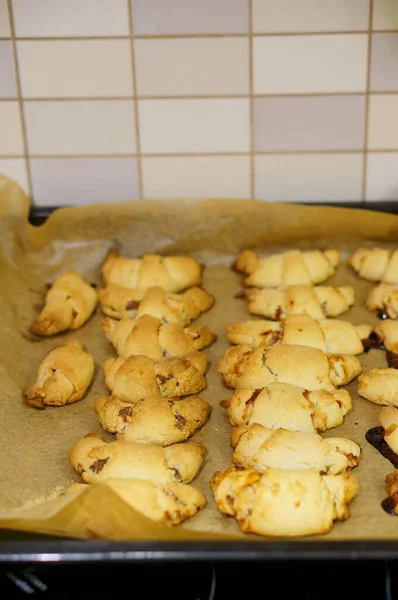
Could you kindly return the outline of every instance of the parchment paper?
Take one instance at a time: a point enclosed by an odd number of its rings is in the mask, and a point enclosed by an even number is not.
[[[75,537],[94,537],[114,539],[215,539],[222,536],[245,538],[234,520],[220,514],[212,497],[208,482],[211,475],[231,464],[230,427],[225,411],[219,403],[234,392],[225,387],[215,367],[228,345],[225,334],[226,325],[250,318],[246,301],[234,298],[242,286],[240,276],[230,268],[237,252],[245,248],[253,248],[264,253],[291,248],[339,248],[346,257],[359,245],[393,248],[398,239],[398,217],[364,210],[275,204],[245,200],[159,201],[137,201],[58,209],[42,227],[28,225],[29,201],[16,183],[0,177],[0,457],[0,527]],[[69,463],[67,456],[72,444],[92,430],[109,439],[113,436],[102,431],[92,407],[96,398],[107,392],[101,367],[102,360],[115,354],[99,328],[102,317],[100,307],[86,325],[75,333],[96,360],[96,371],[93,383],[83,400],[70,406],[36,411],[25,403],[21,392],[35,379],[39,364],[51,349],[61,344],[68,334],[42,339],[30,334],[29,329],[43,302],[47,283],[68,268],[75,268],[89,281],[101,285],[100,268],[110,247],[127,256],[138,256],[146,252],[169,254],[190,254],[205,263],[204,288],[215,296],[215,306],[195,323],[208,325],[218,334],[218,340],[206,352],[211,364],[207,376],[207,389],[201,394],[213,407],[210,421],[191,438],[202,442],[209,448],[203,468],[193,484],[200,488],[208,500],[208,507],[180,527],[172,528],[150,521],[129,507],[105,485],[92,486],[82,494],[61,495],[71,482],[80,480]],[[359,443],[362,449],[361,463],[355,472],[360,484],[360,492],[351,504],[351,517],[347,522],[337,523],[328,535],[307,539],[390,539],[398,537],[398,519],[388,516],[379,505],[386,494],[384,480],[393,466],[367,443],[364,436],[368,428],[378,425],[379,407],[358,397],[355,381],[347,387],[353,396],[354,406],[343,425],[323,435],[345,436]],[[344,263],[325,285],[354,285],[356,292],[356,306],[342,317],[355,323],[377,323],[377,317],[365,309],[364,301],[373,284],[359,279]],[[373,350],[360,357],[364,370],[386,364],[384,351]]]

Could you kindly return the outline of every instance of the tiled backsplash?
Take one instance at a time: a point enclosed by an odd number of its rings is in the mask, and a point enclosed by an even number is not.
[[[276,201],[337,201],[396,200],[398,196],[398,0],[129,0],[0,0],[0,171],[18,181],[38,205],[59,205],[140,198],[206,197],[255,198]]]

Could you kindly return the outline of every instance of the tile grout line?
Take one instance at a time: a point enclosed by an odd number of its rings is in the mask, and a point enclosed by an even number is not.
[[[255,199],[255,168],[254,145],[254,106],[253,83],[253,36],[252,32],[253,28],[252,10],[252,0],[248,0],[248,23],[249,45],[249,115],[250,123],[249,121],[250,130],[249,134],[250,146],[250,198]]]
[[[127,0],[128,8],[129,27],[130,37],[131,64],[132,66],[132,77],[134,96],[133,100],[135,124],[135,136],[137,160],[138,189],[140,198],[144,199],[143,186],[143,174],[142,167],[141,146],[140,133],[139,116],[137,92],[137,88],[136,67],[134,49],[134,37],[132,0]]]
[[[9,15],[9,21],[11,33],[11,39],[13,52],[15,75],[17,90],[17,97],[21,121],[21,125],[23,142],[23,155],[27,175],[28,193],[29,198],[33,198],[33,189],[27,139],[27,133],[24,108],[18,60],[15,33],[15,27],[13,13],[12,0],[7,0],[8,11]]]
[[[370,95],[370,82],[371,64],[372,42],[373,5],[375,0],[370,0],[369,9],[369,19],[368,42],[367,70],[366,79],[365,113],[364,132],[363,162],[362,194],[362,204],[366,203],[367,174],[368,160],[368,139],[369,117]]]

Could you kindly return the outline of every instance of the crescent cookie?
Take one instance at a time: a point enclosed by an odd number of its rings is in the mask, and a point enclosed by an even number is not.
[[[392,406],[386,406],[381,409],[379,416],[379,420],[380,424],[384,431],[384,440],[393,451],[398,455],[398,409]]]
[[[195,258],[182,256],[172,256],[164,257],[160,255],[152,254],[145,255],[141,258],[122,258],[116,251],[110,251],[107,256],[102,268],[102,273],[105,286],[115,284],[127,288],[142,290],[146,290],[152,287],[160,287],[167,292],[178,292],[190,287],[200,285],[202,267]]]
[[[94,361],[91,355],[84,351],[81,344],[76,340],[70,340],[64,345],[51,350],[39,367],[36,382],[25,390],[24,395],[29,405],[38,409],[43,409],[47,406],[62,406],[76,402],[82,398],[92,380],[94,373]]]
[[[258,388],[265,387],[274,382],[289,383],[310,390],[328,389],[333,390],[335,386],[345,385],[354,379],[361,371],[361,365],[357,357],[348,355],[327,355],[318,349],[297,345],[279,345],[268,347],[263,345],[253,348],[247,345],[239,345],[228,348],[218,365],[218,371],[223,374],[225,385],[234,388],[243,388],[247,387]]]
[[[340,254],[335,250],[328,250],[324,251],[316,250],[303,252],[296,250],[271,255],[261,259],[254,251],[246,250],[238,255],[235,264],[235,268],[247,276],[244,282],[247,286],[253,286],[263,288],[276,288],[281,286],[302,285],[311,285],[320,283],[333,275],[340,261]]]
[[[236,519],[243,532],[271,536],[283,536],[290,537],[320,534],[329,532],[335,520],[346,520],[349,516],[348,504],[358,491],[358,483],[354,475],[349,470],[339,475],[321,475],[316,469],[294,470],[269,469],[262,473],[249,469],[231,467],[223,472],[217,472],[212,478],[210,484],[218,507],[221,512]]]
[[[155,483],[147,480],[131,479],[116,479],[107,479],[105,483],[131,507],[152,520],[174,526],[193,516],[200,510],[206,506],[206,500],[203,494],[194,486],[177,483]],[[74,483],[68,488],[67,493],[82,492],[93,486],[85,483]]]
[[[240,434],[247,430],[247,426],[257,423],[269,429],[283,429],[311,433],[322,432],[340,425],[344,422],[344,416],[352,409],[352,398],[347,390],[341,389],[330,392],[325,390],[309,391],[293,385],[281,383],[274,383],[263,389],[256,389],[250,388],[238,390],[225,404],[231,425],[240,427],[239,431],[235,429],[231,437],[233,447],[235,446]]]
[[[151,287],[147,291],[130,289],[112,284],[99,291],[99,299],[104,314],[115,319],[129,318],[134,319],[147,314],[160,319],[165,323],[178,323],[184,326],[188,325],[214,304],[214,298],[204,290],[198,287],[193,287],[180,294],[165,292],[161,287]]]
[[[353,441],[343,438],[332,438],[324,439],[316,433],[302,432],[294,432],[283,429],[272,430],[256,423],[248,428],[240,438],[232,457],[233,463],[241,467],[255,469],[260,472],[264,472],[269,468],[296,470],[315,468],[322,474],[335,475],[358,465],[360,456],[360,447]]]
[[[89,483],[96,483],[104,481],[110,478],[137,479],[146,480],[163,483],[170,482],[188,483],[193,480],[202,465],[206,449],[202,444],[191,442],[177,444],[164,448],[154,445],[120,441],[107,443],[95,435],[89,434],[74,445],[69,454],[69,459],[74,469],[81,475],[84,482]]]
[[[398,370],[391,368],[374,368],[360,376],[358,379],[358,394],[362,397],[376,404],[385,405],[398,406]]]
[[[57,277],[46,294],[44,306],[30,330],[37,335],[51,336],[67,330],[75,330],[81,327],[90,317],[96,308],[97,300],[97,293],[90,285],[86,283],[76,271],[70,270]]]
[[[114,347],[119,355],[126,357],[134,355],[147,356],[157,361],[167,358],[185,356],[212,344],[217,336],[206,326],[190,326],[185,328],[181,325],[176,323],[164,324],[158,319],[149,315],[142,315],[136,321],[126,318],[119,321],[106,317],[102,322],[102,328],[108,340]]]
[[[348,263],[360,277],[367,280],[389,284],[394,284],[398,283],[398,251],[387,250],[376,247],[372,249],[368,248],[360,248],[355,251],[348,261]]]
[[[277,289],[260,289],[250,288],[245,290],[244,294],[248,299],[248,306],[250,314],[263,316],[277,321],[286,319],[290,315],[297,315],[306,314],[319,321],[329,317],[336,317],[348,311],[354,304],[355,298],[354,289],[348,286],[344,287],[335,287],[300,285],[293,285],[283,290]]]
[[[105,376],[105,383],[114,396],[125,402],[133,404],[146,397],[160,395],[171,398],[196,394],[205,389],[206,383],[204,375],[207,365],[207,360],[204,354],[196,353],[188,357],[167,359],[158,363],[145,356],[132,356],[128,358],[120,357],[104,361],[103,365]]]
[[[206,422],[210,414],[211,408],[209,404],[197,396],[190,396],[184,399],[175,399],[158,396],[145,398],[139,401],[134,405],[122,401],[115,397],[102,396],[95,403],[93,408],[98,415],[101,426],[106,430],[112,433],[116,433],[116,438],[120,440],[167,446],[184,441]]]
[[[383,316],[386,315],[393,320],[398,318],[398,285],[380,284],[374,287],[369,294],[366,300],[366,307],[372,311],[379,311]]]
[[[347,321],[328,319],[317,321],[306,315],[287,316],[285,321],[250,320],[227,326],[227,339],[233,344],[245,344],[255,347],[261,345],[268,347],[278,344],[295,344],[317,348],[328,354],[350,354],[354,355],[361,354],[364,350],[362,339],[368,338],[372,330],[371,326],[365,325],[355,326]]]

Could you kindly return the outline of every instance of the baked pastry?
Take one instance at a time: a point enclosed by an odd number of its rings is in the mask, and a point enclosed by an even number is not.
[[[271,255],[260,259],[257,254],[250,250],[245,250],[238,255],[235,264],[235,268],[247,276],[244,282],[247,286],[253,286],[263,288],[276,288],[281,286],[302,285],[311,285],[319,283],[331,277],[335,272],[340,260],[339,252],[335,250],[328,250],[324,251],[316,250],[303,252],[298,250],[294,250]]]
[[[398,286],[389,284],[379,284],[372,289],[366,300],[366,306],[368,310],[377,311],[382,318],[388,317],[392,319],[398,319]]]
[[[69,458],[73,467],[82,477],[83,481],[88,483],[105,481],[109,478],[142,479],[157,482],[173,482],[188,483],[193,480],[202,465],[206,449],[202,444],[191,442],[172,445],[166,448],[154,445],[120,441],[107,443],[95,435],[89,434],[74,445],[69,454]]]
[[[247,345],[239,345],[228,348],[218,365],[218,371],[223,374],[226,385],[233,388],[260,388],[265,387],[274,382],[290,383],[311,390],[327,389],[333,390],[334,386],[345,385],[354,379],[361,371],[361,366],[357,357],[346,355],[327,355],[318,349],[297,345],[279,345],[268,347],[261,345],[254,348]]]
[[[392,406],[384,406],[381,410],[379,416],[379,421],[383,431],[384,440],[393,451],[394,453],[398,454],[398,409]]]
[[[235,518],[243,532],[252,533],[269,536],[281,536],[292,537],[327,533],[332,527],[334,520],[346,520],[349,516],[348,505],[358,490],[358,483],[354,475],[349,470],[339,475],[321,475],[316,469],[294,470],[269,469],[264,473],[238,467],[231,467],[223,472],[217,472],[211,479],[210,483],[217,505],[221,512]]]
[[[250,320],[228,326],[227,331],[227,339],[234,344],[245,344],[255,347],[261,345],[268,347],[278,344],[295,344],[317,348],[328,354],[350,354],[354,355],[361,354],[364,350],[362,339],[368,338],[372,330],[371,326],[365,325],[355,326],[347,321],[328,319],[317,321],[306,315],[287,316],[285,321]]]
[[[174,526],[193,516],[200,510],[206,506],[206,500],[203,494],[193,486],[180,483],[155,483],[147,480],[131,479],[115,479],[106,479],[106,484],[130,506],[152,520]],[[72,493],[85,490],[94,486],[84,483],[74,483],[68,488],[67,493]]]
[[[398,406],[398,370],[391,368],[374,368],[360,376],[358,379],[358,394],[362,397],[376,404]]]
[[[62,406],[73,403],[81,399],[86,391],[93,377],[94,371],[94,361],[91,355],[84,351],[82,346],[78,340],[72,339],[62,345],[50,351],[39,367],[36,382],[25,390],[24,395],[29,405],[38,409],[43,409],[47,406]]]
[[[114,251],[110,251],[107,256],[102,268],[102,273],[105,286],[115,284],[127,288],[142,290],[146,290],[151,287],[160,287],[167,292],[178,292],[193,286],[201,285],[201,266],[193,257],[179,256],[172,256],[164,257],[160,255],[152,254],[145,255],[141,258],[124,258]]]
[[[360,248],[355,251],[348,261],[348,263],[361,278],[372,281],[390,284],[394,284],[398,283],[398,251],[392,251],[376,247],[374,248]]]
[[[314,319],[319,320],[331,317],[336,317],[346,312],[353,306],[355,299],[354,289],[348,286],[344,287],[332,287],[320,286],[312,287],[308,285],[295,285],[282,289],[265,289],[247,288],[243,293],[248,299],[248,309],[251,314],[264,316],[277,321],[286,319],[289,315],[307,314]]]
[[[209,346],[216,339],[216,335],[206,326],[189,326],[185,328],[181,325],[176,323],[164,324],[158,318],[147,315],[143,315],[135,321],[128,318],[121,319],[120,321],[106,317],[102,322],[102,328],[108,340],[114,347],[119,355],[126,357],[134,355],[147,356],[157,361],[167,358],[176,357],[182,357]]]
[[[273,383],[263,389],[256,389],[250,388],[237,390],[231,398],[224,403],[231,425],[240,427],[239,431],[235,429],[231,436],[232,445],[235,446],[241,434],[251,425],[257,423],[269,429],[282,429],[312,433],[320,433],[340,425],[344,422],[344,416],[352,409],[352,398],[347,390],[341,389],[330,392],[325,390],[311,391],[289,384],[281,383]]]
[[[147,291],[130,289],[112,284],[99,291],[99,299],[104,314],[113,318],[118,319],[126,317],[134,319],[146,314],[159,318],[165,323],[179,323],[184,326],[188,325],[214,304],[214,298],[204,290],[198,287],[193,287],[180,294],[165,292],[161,287],[151,287]]]
[[[97,301],[97,292],[90,285],[86,283],[76,271],[70,270],[57,277],[46,294],[44,306],[30,330],[37,335],[51,336],[66,330],[75,330],[79,328],[89,319],[96,307]]]
[[[115,359],[107,359],[103,364],[106,385],[116,397],[125,402],[134,404],[143,398],[160,395],[171,398],[196,394],[205,389],[206,383],[204,375],[207,365],[206,355],[197,352],[188,357],[167,359],[158,363],[147,357],[143,356],[119,357]]]
[[[132,442],[146,443],[166,446],[184,441],[206,422],[210,414],[211,408],[209,404],[197,396],[191,396],[180,400],[159,396],[149,397],[141,400],[134,405],[122,401],[115,397],[102,396],[95,403],[93,408],[98,415],[102,427],[112,433],[116,433],[117,439]]]
[[[254,422],[240,438],[232,457],[233,463],[242,467],[255,469],[260,472],[264,472],[269,468],[296,470],[315,468],[322,474],[335,475],[358,465],[360,456],[360,447],[353,441],[343,438],[330,438],[324,439],[316,433],[300,432],[294,432],[283,429],[272,430]]]

